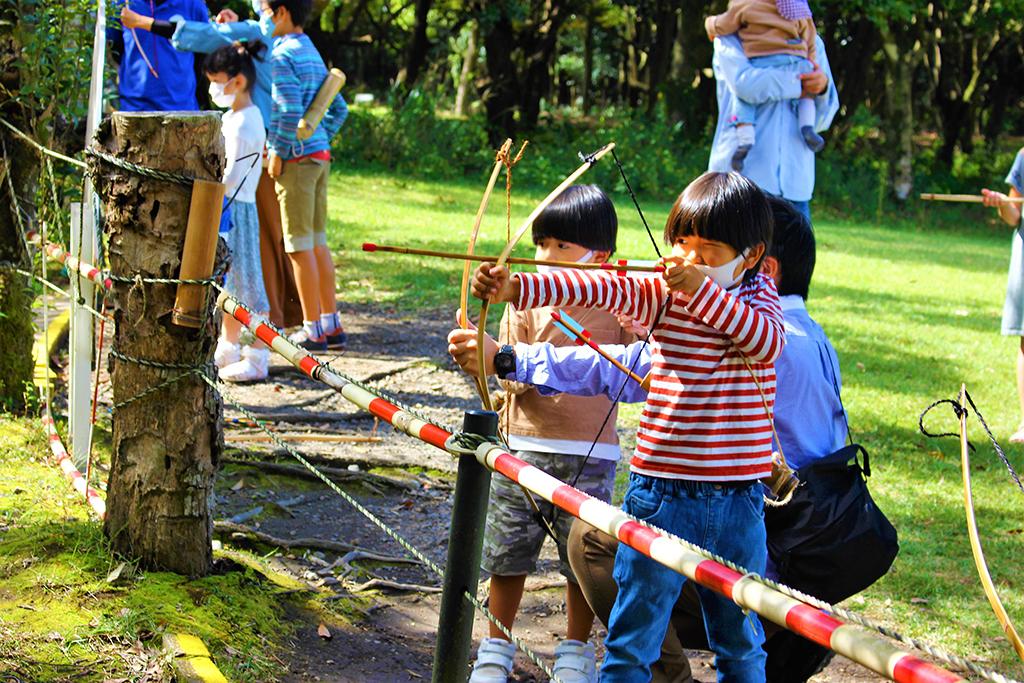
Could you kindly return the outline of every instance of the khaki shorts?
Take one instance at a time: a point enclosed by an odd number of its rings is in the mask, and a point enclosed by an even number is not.
[[[311,250],[316,246],[326,246],[327,184],[330,164],[323,160],[308,158],[295,162],[285,161],[282,165],[282,173],[276,180],[276,192],[281,207],[283,239],[286,252],[291,253]]]

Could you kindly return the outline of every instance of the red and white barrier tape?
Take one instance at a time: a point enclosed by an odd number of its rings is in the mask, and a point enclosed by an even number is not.
[[[483,465],[511,479],[565,511],[591,524],[658,562],[729,598],[738,604],[812,641],[830,649],[898,683],[950,683],[963,680],[960,676],[923,660],[895,646],[858,626],[849,625],[820,610],[799,601],[702,555],[661,531],[636,522],[621,510],[577,490],[493,444],[484,443],[476,451],[476,457]],[[290,342],[264,321],[255,316],[237,300],[223,293],[218,301],[223,310],[247,327],[261,340],[310,377],[335,389],[347,399],[410,435],[446,451],[445,443],[451,435],[445,430],[412,416],[404,410],[337,375],[306,351]]]
[[[56,465],[58,465],[72,485],[86,500],[101,520],[105,518],[105,501],[99,492],[89,486],[86,479],[77,468],[62,442],[48,407],[42,418],[43,424]]]
[[[349,401],[391,424],[403,432],[443,450],[445,442],[451,435],[448,431],[424,421],[384,399],[340,376],[308,352],[289,341],[265,321],[258,318],[239,302],[223,293],[217,302],[223,310],[243,324],[260,340],[312,379],[322,382],[338,392]]]
[[[108,290],[112,288],[112,280],[102,271],[93,265],[80,260],[66,251],[59,245],[49,241],[44,243],[40,235],[33,231],[26,233],[26,239],[33,244],[41,248],[49,258],[62,264],[69,269],[77,272],[87,279]]]

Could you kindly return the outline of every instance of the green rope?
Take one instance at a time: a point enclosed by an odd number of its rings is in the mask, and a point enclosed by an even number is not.
[[[197,178],[187,174],[165,171],[133,163],[107,153],[93,147],[89,147],[85,151],[87,155],[121,169],[140,176],[190,187]]]

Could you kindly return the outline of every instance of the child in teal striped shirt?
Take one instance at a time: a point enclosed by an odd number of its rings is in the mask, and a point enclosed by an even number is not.
[[[320,55],[302,28],[311,11],[313,0],[263,0],[262,12],[274,22],[273,36],[277,39],[271,54],[272,86],[272,110],[268,133],[269,163],[268,174],[276,180],[277,193],[281,206],[285,249],[293,267],[304,319],[303,328],[289,338],[306,350],[317,351],[344,347],[347,339],[336,311],[334,264],[326,239],[327,184],[330,165],[330,142],[347,116],[347,106],[340,94],[332,103],[320,124],[309,139],[299,140],[296,135],[298,123],[315,97],[328,72]]]

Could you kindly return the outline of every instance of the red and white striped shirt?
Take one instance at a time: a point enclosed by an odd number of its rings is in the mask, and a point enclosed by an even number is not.
[[[772,429],[758,387],[742,359],[745,355],[765,393],[769,406],[774,406],[775,380],[774,362],[785,344],[784,321],[774,281],[761,273],[729,292],[707,277],[687,304],[684,294],[673,294],[651,337],[652,369],[651,388],[641,417],[631,470],[648,476],[703,481],[738,481],[762,479],[771,473]],[[569,269],[546,274],[516,273],[522,285],[519,300],[514,303],[518,310],[546,306],[584,306],[629,314],[650,329],[660,304],[670,293],[662,278],[637,278]]]

